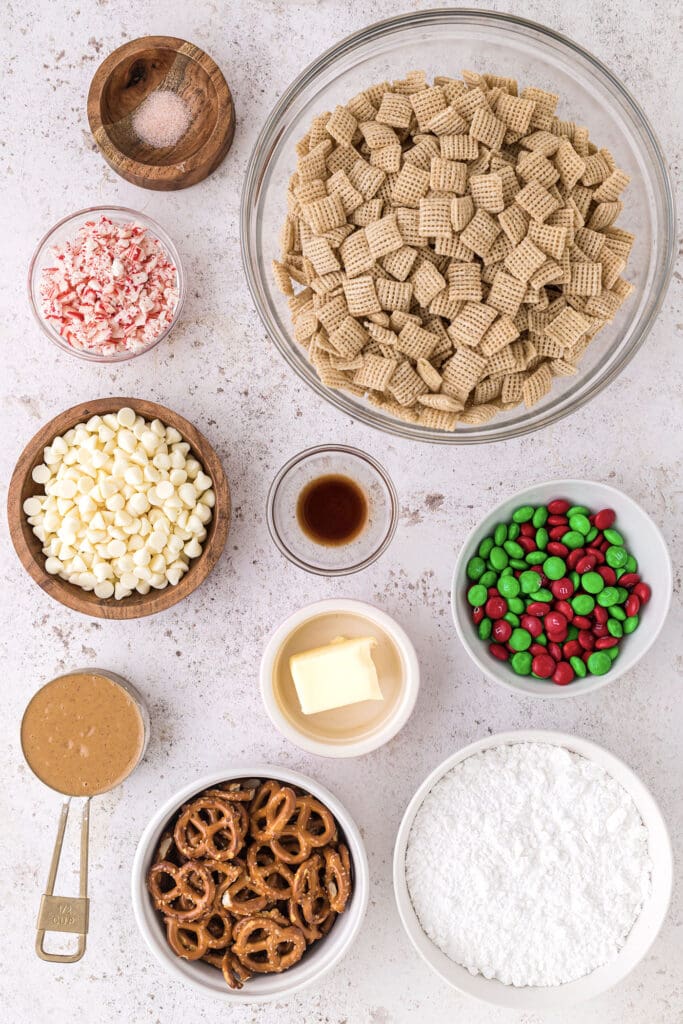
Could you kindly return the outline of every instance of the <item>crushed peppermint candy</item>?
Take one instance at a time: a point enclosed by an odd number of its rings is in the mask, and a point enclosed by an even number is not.
[[[178,300],[177,270],[159,241],[143,225],[134,222],[118,223],[103,215],[98,221],[84,221],[75,238],[52,248],[53,264],[43,268],[40,286],[42,314],[72,348],[103,356],[142,351],[154,342],[172,323]]]

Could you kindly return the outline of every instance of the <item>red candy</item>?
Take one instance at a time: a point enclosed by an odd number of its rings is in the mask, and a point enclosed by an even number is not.
[[[568,530],[567,525],[563,525],[559,526],[555,526],[548,531],[550,539],[553,541],[559,541],[564,535]]]
[[[547,521],[547,525],[551,526],[568,525],[568,521],[566,516],[562,515],[549,515]]]
[[[554,661],[559,661],[562,657],[562,649],[558,643],[550,642],[547,649],[550,656]]]
[[[559,612],[555,611],[550,611],[544,618],[544,623],[545,627],[548,632],[560,632],[568,627],[567,618]]]
[[[576,570],[577,565],[583,557],[585,553],[583,548],[578,548],[571,551],[570,552],[567,558],[567,565],[570,570]]]
[[[523,549],[526,554],[537,549],[535,541],[531,538],[527,536],[519,536],[517,540],[518,545]]]
[[[577,639],[581,647],[586,651],[592,651],[595,646],[595,639],[591,632],[585,629],[579,631]]]
[[[600,530],[606,529],[612,526],[616,518],[616,514],[613,509],[606,508],[596,513],[594,519],[594,525]]]
[[[625,611],[628,617],[634,616],[638,613],[641,603],[639,597],[634,593],[630,594],[625,603]]]
[[[603,565],[605,561],[605,556],[603,552],[599,549],[591,549],[591,553],[595,556],[596,560],[599,565]]]
[[[597,560],[594,554],[586,554],[579,559],[574,567],[580,575],[593,570],[597,564]]]
[[[570,664],[566,661],[560,661],[557,665],[554,673],[552,677],[553,682],[558,685],[566,685],[574,679],[574,672]]]
[[[563,648],[563,654],[564,658],[568,659],[574,656],[581,656],[583,649],[576,639],[564,643]]]
[[[491,596],[487,601],[485,607],[486,613],[489,618],[496,620],[502,619],[507,612],[508,608],[506,600],[500,596]]]
[[[485,613],[483,607],[474,607],[472,613],[473,620],[475,625],[479,625],[479,623],[483,620]]]
[[[639,582],[633,589],[633,593],[639,598],[641,604],[645,604],[650,600],[651,594],[651,589],[649,585],[643,582]]]
[[[573,584],[569,578],[564,577],[560,579],[552,581],[550,587],[551,591],[556,598],[562,600],[572,596],[574,592],[574,588]]]
[[[506,643],[510,637],[512,630],[511,624],[504,619],[500,618],[494,624],[492,630],[492,635],[495,641],[499,643]]]
[[[586,630],[591,628],[592,624],[592,620],[588,617],[575,615],[573,620],[573,624],[580,630]]]
[[[497,588],[498,587],[492,586],[490,587],[489,587],[487,592],[489,598],[499,596],[499,592]]]
[[[608,629],[606,624],[597,623],[593,626],[592,631],[593,635],[597,638],[601,638],[608,635]]]
[[[541,616],[550,611],[550,605],[544,602],[531,602],[527,608],[527,614],[535,616]]]
[[[537,676],[541,678],[550,678],[554,673],[556,669],[556,662],[549,654],[537,654],[532,661],[532,672]]]
[[[529,614],[521,615],[520,623],[521,627],[525,629],[535,638],[539,636],[543,631],[543,627],[539,618]]]
[[[638,573],[624,573],[619,580],[619,584],[625,588],[629,588],[640,582],[641,578]]]
[[[566,546],[556,541],[549,541],[547,545],[547,550],[548,554],[558,557],[566,558],[569,550]]]
[[[574,612],[569,602],[562,600],[555,601],[554,610],[566,617],[568,621],[572,621],[574,617]]]
[[[532,538],[535,538],[536,531],[534,526],[529,522],[527,522],[520,525],[520,535]]]
[[[596,622],[603,625],[607,623],[609,615],[607,609],[602,606],[596,605],[593,611],[593,616]]]
[[[614,586],[616,583],[616,573],[611,567],[601,564],[597,571],[604,581],[606,586]]]
[[[603,650],[611,648],[617,645],[619,641],[616,637],[608,636],[597,639],[594,647],[598,650]]]
[[[491,643],[488,648],[490,653],[496,658],[501,661],[508,660],[508,653],[507,649],[503,646],[495,643]]]
[[[529,652],[530,652],[532,656],[541,655],[545,655],[546,651],[545,647],[541,644],[537,643],[532,643],[529,648]]]
[[[546,506],[550,515],[564,515],[569,509],[571,507],[569,502],[563,499],[555,499]]]

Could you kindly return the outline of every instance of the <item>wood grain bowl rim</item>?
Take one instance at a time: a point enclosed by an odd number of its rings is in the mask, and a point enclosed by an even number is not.
[[[128,174],[139,183],[148,181],[151,171],[165,171],[164,180],[168,182],[188,177],[207,166],[204,176],[208,176],[220,164],[232,142],[235,126],[234,105],[230,88],[219,66],[202,48],[179,37],[160,35],[150,35],[131,40],[111,52],[97,68],[90,85],[87,100],[87,115],[91,131],[98,147],[109,165],[125,178]],[[114,69],[123,61],[138,53],[152,48],[172,50],[199,64],[214,84],[218,101],[218,112],[211,135],[195,153],[179,162],[161,165],[140,162],[130,157],[113,143],[102,118],[101,102],[105,87]],[[208,163],[206,154],[215,146]]]
[[[7,513],[11,539],[22,566],[47,595],[72,610],[95,617],[113,620],[124,620],[138,618],[164,611],[184,599],[204,581],[218,561],[225,545],[231,521],[231,502],[229,484],[218,455],[208,440],[191,422],[167,407],[152,401],[131,397],[98,398],[72,406],[43,425],[24,448],[18,459],[10,481],[7,504]],[[40,494],[41,485],[34,483],[31,477],[32,469],[43,461],[43,449],[60,434],[95,415],[114,413],[126,405],[148,420],[158,419],[179,431],[212,481],[216,500],[201,555],[191,561],[190,566],[177,585],[151,591],[146,595],[136,594],[118,601],[114,598],[99,599],[95,595],[45,571],[41,542],[34,535],[23,510],[23,501],[31,494]]]

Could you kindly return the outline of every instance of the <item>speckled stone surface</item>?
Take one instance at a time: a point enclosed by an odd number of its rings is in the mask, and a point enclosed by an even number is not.
[[[517,698],[480,677],[455,638],[447,604],[452,562],[465,534],[494,501],[525,484],[556,475],[590,476],[615,483],[649,508],[674,552],[681,552],[681,465],[675,430],[681,392],[678,278],[648,341],[617,382],[574,417],[533,436],[498,446],[431,450],[378,435],[318,401],[279,360],[268,379],[262,372],[265,336],[248,295],[239,257],[238,207],[243,174],[258,128],[283,88],[320,51],[349,32],[397,10],[389,0],[366,5],[328,0],[300,6],[276,0],[194,1],[21,3],[2,1],[4,99],[0,113],[1,234],[3,246],[2,496],[20,448],[44,421],[74,402],[112,393],[146,396],[171,406],[195,422],[216,445],[232,482],[235,514],[226,553],[207,583],[184,603],[150,620],[114,624],[84,618],[53,603],[23,574],[2,523],[3,772],[0,850],[4,931],[0,1019],[7,1024],[80,1021],[175,1024],[197,1020],[268,1024],[497,1024],[514,1020],[528,1024],[674,1024],[683,1020],[683,903],[679,883],[662,933],[642,964],[617,989],[577,1010],[521,1017],[467,1001],[450,990],[418,962],[400,927],[391,890],[391,846],[402,811],[419,781],[449,753],[487,733],[536,725],[576,733],[602,743],[632,766],[660,801],[682,860],[680,566],[676,566],[676,603],[658,647],[616,686],[579,701],[549,703]],[[355,949],[320,985],[283,1003],[233,1010],[219,1007],[168,979],[148,953],[132,921],[128,876],[137,838],[156,805],[189,779],[233,761],[277,761],[312,774],[340,796],[362,827],[373,877],[369,912]],[[58,810],[58,799],[32,777],[22,761],[17,735],[23,708],[36,687],[62,670],[93,665],[108,666],[135,681],[148,700],[154,728],[147,758],[130,782],[92,805],[92,921],[87,956],[75,966],[41,964],[33,954],[34,923]],[[362,759],[338,762],[305,755],[273,730],[261,706],[256,677],[263,643],[274,625],[304,602],[336,594],[374,601],[410,630],[421,660],[423,680],[417,709],[402,733],[384,748]],[[162,221],[181,248],[190,283],[183,323],[154,353],[119,368],[95,367],[55,352],[32,322],[25,292],[26,269],[35,243],[50,224],[78,207],[107,202],[137,207]],[[176,195],[144,192],[120,180],[103,162],[88,132],[84,99],[97,62],[123,41],[148,33],[181,35],[206,48],[223,68],[234,93],[239,125],[230,156],[210,181]],[[282,559],[269,540],[263,512],[268,485],[284,459],[313,442],[356,444],[384,461],[401,495],[398,535],[385,558],[358,576],[334,583],[306,575]],[[658,132],[675,173],[680,170],[680,121],[674,91],[677,15],[674,0],[616,2],[518,0],[514,11],[565,32],[603,59],[639,99]]]

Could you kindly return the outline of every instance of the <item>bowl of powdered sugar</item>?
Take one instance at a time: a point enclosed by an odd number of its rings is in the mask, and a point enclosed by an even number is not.
[[[459,991],[496,1005],[531,1011],[567,1006],[596,996],[622,980],[641,960],[657,936],[668,909],[672,883],[672,855],[667,829],[656,802],[634,773],[614,755],[589,741],[554,732],[520,731],[492,736],[470,745],[446,760],[424,781],[409,804],[399,829],[394,856],[394,886],[400,917],[413,946],[434,971]]]

